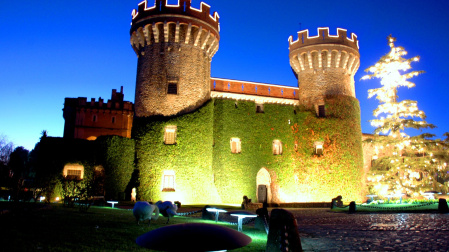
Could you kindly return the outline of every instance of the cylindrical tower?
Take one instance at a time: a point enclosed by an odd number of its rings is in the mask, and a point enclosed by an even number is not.
[[[202,2],[199,9],[191,7],[191,0],[179,0],[177,5],[170,5],[164,0],[156,0],[154,6],[148,7],[146,0],[138,4],[138,10],[133,10],[132,14],[131,39],[131,44],[138,57],[135,100],[135,116],[140,117],[159,115],[167,116],[189,112],[199,107],[206,101],[210,99],[210,61],[218,49],[219,41],[219,15],[215,12],[210,16],[210,6]]]
[[[328,95],[343,95],[355,97],[354,76],[360,64],[360,57],[357,36],[351,32],[351,38],[347,38],[347,30],[338,28],[337,35],[329,35],[329,28],[318,28],[318,36],[309,37],[308,29],[298,32],[298,39],[294,42],[292,36],[289,37],[289,52],[290,64],[297,76],[299,88],[299,98],[300,104],[310,107],[314,107],[318,110],[318,106],[324,105],[324,98]]]

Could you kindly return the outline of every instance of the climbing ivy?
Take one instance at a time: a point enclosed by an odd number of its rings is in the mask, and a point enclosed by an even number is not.
[[[212,159],[213,137],[212,139],[213,123],[213,103],[209,102],[196,111],[188,114],[176,117],[162,117],[156,116],[144,118],[135,118],[133,126],[133,137],[136,141],[136,161],[139,172],[139,179],[140,185],[138,189],[138,198],[155,201],[162,199],[165,200],[178,200],[182,202],[196,202],[207,203],[219,201],[218,195],[213,184]],[[163,175],[166,170],[175,172],[175,192],[162,192],[162,181]],[[164,144],[164,128],[171,125],[177,126],[177,131],[176,144],[172,145],[168,145]]]
[[[212,100],[193,113],[174,117],[159,117],[135,118],[133,128],[133,137],[136,141],[136,162],[140,175],[139,198],[150,200],[168,199],[189,202],[214,203],[240,203],[243,195],[256,199],[256,175],[261,168],[266,168],[271,176],[271,192],[273,201],[328,201],[339,194],[348,200],[361,200],[363,195],[362,178],[363,165],[361,141],[360,112],[358,102],[355,98],[343,96],[329,96],[325,98],[326,106],[326,118],[317,118],[315,112],[303,108],[284,105],[264,104],[264,113],[256,113],[256,106],[254,102],[219,99]],[[164,170],[173,170],[176,175],[176,192],[162,192],[162,179]],[[169,125],[177,125],[177,143],[173,145],[164,145],[164,128]],[[234,137],[241,139],[241,154],[231,154],[230,141]],[[283,144],[283,155],[272,155],[272,140],[280,140]],[[324,141],[324,153],[320,156],[314,155],[314,141]]]
[[[122,200],[130,198],[131,188],[135,186],[127,186],[130,184],[136,184],[136,181],[131,180],[134,169],[135,147],[135,143],[133,139],[126,138],[118,136],[100,136],[96,141],[99,148],[99,163],[102,164],[105,170],[105,189],[107,199]]]

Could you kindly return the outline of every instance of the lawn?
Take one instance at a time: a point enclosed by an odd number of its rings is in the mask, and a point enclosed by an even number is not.
[[[131,210],[106,207],[91,206],[87,212],[81,212],[76,208],[67,208],[59,204],[44,205],[43,203],[22,203],[12,206],[13,202],[0,202],[0,209],[10,209],[9,213],[0,214],[2,244],[1,251],[149,251],[136,245],[135,241],[137,237],[151,230],[168,225],[191,222],[203,222],[216,224],[214,221],[201,220],[199,213],[194,217],[177,216],[171,219],[169,224],[165,224],[166,218],[161,216],[158,220],[153,221],[149,227],[147,223],[137,225]],[[244,233],[250,236],[253,241],[246,247],[232,251],[265,251],[267,236],[265,232],[254,228],[254,225],[244,225],[243,229]],[[220,223],[216,225],[223,225],[236,230],[236,226],[224,223]],[[184,212],[182,208],[177,212]]]

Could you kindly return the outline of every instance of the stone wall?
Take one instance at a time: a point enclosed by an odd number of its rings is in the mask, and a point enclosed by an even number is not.
[[[353,76],[348,75],[345,70],[336,68],[324,69],[326,70],[320,69],[317,70],[313,69],[308,69],[301,72],[298,77],[299,93],[299,99],[301,104],[308,105],[312,105],[323,99],[327,95],[345,95],[355,97],[354,82]]]
[[[177,5],[170,5],[167,1],[157,0],[155,6],[147,8],[148,2],[144,1],[139,7],[138,11],[134,10],[131,31],[131,44],[138,57],[135,100],[135,108],[136,116],[141,117],[156,115],[171,116],[190,112],[198,108],[210,99],[210,61],[218,49],[219,41],[219,32],[218,13],[210,14],[210,7],[202,2],[200,10],[190,7],[190,1],[183,0]]]
[[[146,46],[138,60],[138,66],[136,83],[135,106],[136,116],[141,117],[155,115],[161,115],[168,116],[192,111],[197,108],[210,98],[210,60],[201,48],[189,44],[179,43],[157,43]],[[168,82],[176,83],[178,87],[177,94],[167,94]]]

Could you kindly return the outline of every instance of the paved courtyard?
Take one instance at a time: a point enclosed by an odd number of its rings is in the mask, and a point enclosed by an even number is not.
[[[361,213],[351,214],[330,212],[329,209],[286,209],[296,215],[302,244],[302,248],[306,251],[361,251],[365,250],[378,251],[449,251],[449,214],[429,213],[385,213],[373,214]]]

